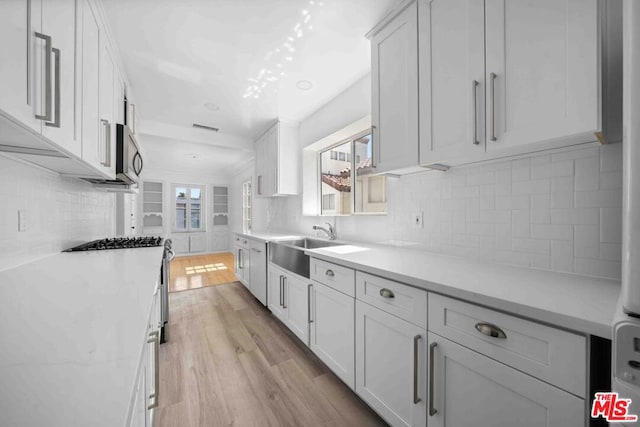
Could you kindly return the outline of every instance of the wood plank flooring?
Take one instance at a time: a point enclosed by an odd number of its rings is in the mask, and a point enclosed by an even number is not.
[[[177,257],[173,259],[170,265],[170,281],[169,292],[174,292],[204,287],[230,283],[237,280],[234,271],[234,255],[231,253],[219,253],[214,254],[183,256]]]
[[[239,282],[170,294],[170,320],[167,333],[168,341],[161,346],[159,406],[156,413],[155,427],[256,426],[384,426],[387,425],[326,367],[323,363],[244,288]]]

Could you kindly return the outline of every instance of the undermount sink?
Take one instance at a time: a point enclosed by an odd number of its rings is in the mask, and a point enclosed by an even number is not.
[[[288,244],[302,248],[307,249],[314,249],[326,247],[342,245],[339,243],[327,240],[308,238],[303,238],[301,239],[289,240],[279,241],[278,243]]]
[[[270,242],[269,255],[269,260],[273,263],[289,271],[304,277],[309,278],[310,274],[310,261],[309,256],[304,253],[304,249],[316,249],[326,247],[343,245],[340,243],[320,239],[306,238],[285,240]]]

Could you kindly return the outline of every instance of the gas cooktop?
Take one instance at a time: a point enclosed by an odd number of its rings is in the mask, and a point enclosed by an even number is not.
[[[84,251],[115,249],[123,249],[149,247],[154,247],[161,246],[163,242],[163,237],[147,236],[141,237],[122,237],[101,239],[93,241],[64,250],[63,252]]]

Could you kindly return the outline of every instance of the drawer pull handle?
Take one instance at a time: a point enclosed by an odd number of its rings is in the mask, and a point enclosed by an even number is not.
[[[386,288],[382,288],[379,292],[380,296],[384,298],[390,298],[390,299],[395,297],[394,292]]]
[[[331,278],[335,277],[335,274],[331,269],[327,269],[325,274],[327,274],[325,275]]]
[[[506,339],[506,334],[502,329],[497,326],[488,323],[480,322],[475,325],[476,330],[485,335],[494,338],[502,339]]]

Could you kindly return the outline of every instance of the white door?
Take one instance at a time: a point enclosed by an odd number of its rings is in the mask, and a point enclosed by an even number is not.
[[[585,401],[550,385],[432,333],[429,333],[429,342],[434,355],[433,378],[434,383],[433,396],[433,409],[438,412],[428,418],[429,427],[485,427],[508,426],[531,427],[585,427]]]
[[[267,301],[266,299],[267,293],[267,269],[266,246],[264,243],[258,242],[251,242],[251,267],[250,265],[251,273],[251,292],[262,304],[266,305]]]
[[[356,393],[393,426],[426,426],[427,403],[426,385],[427,335],[425,330],[419,327],[360,301],[356,301]]]
[[[284,296],[284,308],[288,309],[287,325],[292,332],[303,342],[309,346],[309,310],[310,284],[298,277],[289,273],[285,278],[284,287],[285,291]]]
[[[473,0],[435,0],[419,2],[420,72],[420,164],[444,163],[462,156],[472,156],[474,152],[483,154],[485,150],[484,125],[484,94],[485,88],[484,67],[484,3]]]
[[[354,298],[323,285],[314,282],[311,288],[311,311],[309,315],[310,323],[310,348],[335,374],[351,388],[355,390],[355,327],[354,323],[355,309],[355,302]]]
[[[35,32],[41,32],[41,0],[3,0],[0,16],[0,43],[4,58],[0,63],[0,109],[37,131],[41,132],[41,121],[34,116],[41,113],[38,101],[41,97],[43,89],[40,85],[40,81],[36,82],[36,76],[41,77],[42,73],[40,69],[36,69],[37,61],[44,53],[44,42],[35,36]]]
[[[42,5],[42,32],[52,37],[52,77],[53,121],[45,123],[42,129],[44,135],[65,149],[76,155],[81,157],[81,136],[75,134],[76,108],[75,93],[80,81],[76,75],[76,0],[43,0]]]
[[[500,150],[518,145],[575,135],[583,136],[579,142],[594,141],[593,132],[600,129],[599,110],[599,52],[598,0],[486,0],[487,151]]]
[[[100,54],[101,50],[100,39],[100,29],[96,13],[88,0],[84,0],[82,8],[82,96],[82,159],[97,169],[102,169],[100,162],[105,160],[101,149],[101,137],[99,91]]]
[[[268,273],[268,307],[274,315],[282,321],[286,323],[287,319],[287,312],[283,304],[284,293],[283,284],[285,276],[283,272],[276,268],[269,266]]]
[[[417,3],[413,2],[391,22],[371,39],[372,57],[372,118],[374,127],[373,140],[374,147],[373,155],[377,173],[417,165],[419,144],[418,135],[418,24]]]

